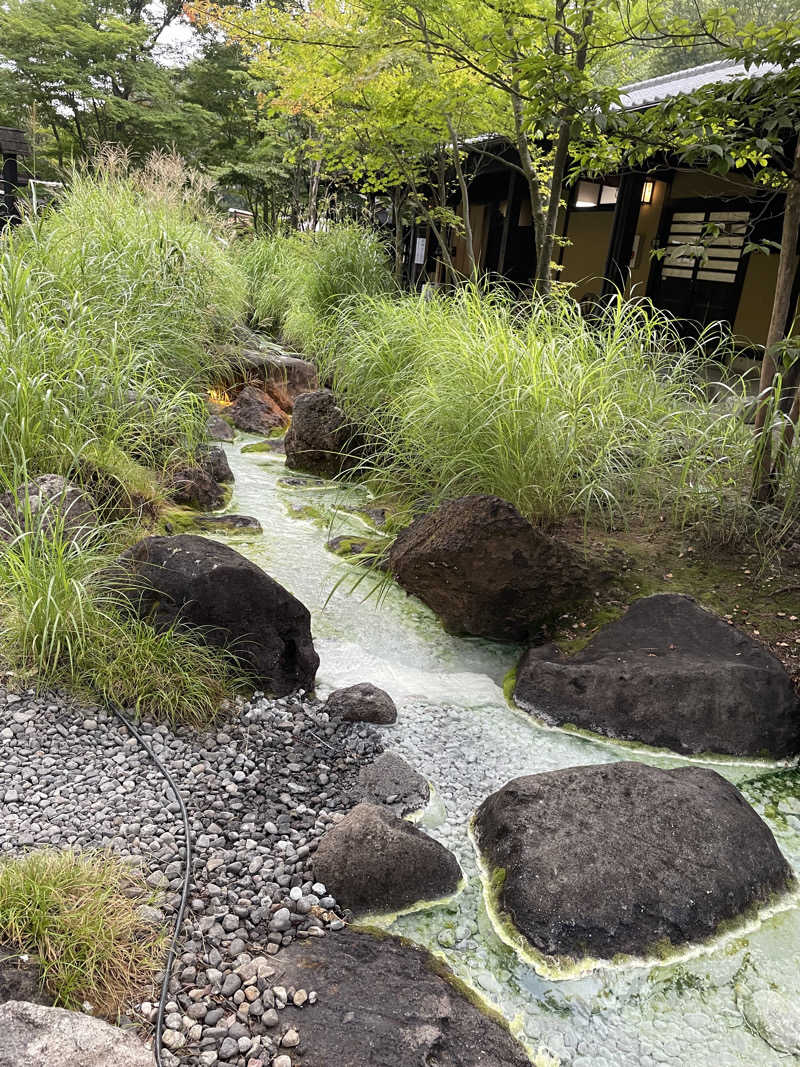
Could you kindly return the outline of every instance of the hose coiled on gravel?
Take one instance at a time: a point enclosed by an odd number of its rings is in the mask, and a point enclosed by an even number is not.
[[[155,754],[146,740],[118,706],[112,703],[108,703],[109,710],[118,718],[147,754],[156,768],[169,785],[179,805],[184,827],[186,847],[186,856],[183,886],[173,934],[168,953],[157,1012],[154,1051],[157,1067],[163,1067],[162,1052],[162,1036],[165,1008],[169,995],[169,985],[191,884],[192,856],[192,840],[187,809],[180,791],[171,774]]]

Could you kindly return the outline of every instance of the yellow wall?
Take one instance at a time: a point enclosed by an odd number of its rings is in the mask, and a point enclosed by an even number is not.
[[[613,211],[577,209],[570,212],[566,237],[570,243],[563,251],[563,268],[560,274],[560,281],[576,284],[574,295],[579,299],[587,292],[600,293],[609,244],[613,219]]]
[[[658,232],[668,187],[664,181],[655,181],[651,203],[641,205],[636,230],[639,240],[635,264],[631,271],[631,278],[628,292],[635,296],[644,296],[652,262],[651,254]]]

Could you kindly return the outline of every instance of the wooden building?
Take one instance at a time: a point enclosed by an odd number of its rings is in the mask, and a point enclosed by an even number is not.
[[[577,298],[623,288],[627,295],[648,297],[655,305],[698,324],[727,319],[743,347],[765,343],[777,271],[777,256],[745,250],[748,243],[780,239],[784,195],[766,191],[740,175],[716,176],[700,169],[660,166],[648,171],[611,174],[600,180],[580,179],[564,192],[565,207],[561,209],[557,232],[564,242],[554,253],[560,265],[559,277]],[[521,176],[499,161],[480,170],[470,189],[470,210],[475,256],[482,272],[501,276],[524,287],[532,278],[536,260],[527,190]],[[653,107],[675,95],[706,84],[743,78],[745,67],[727,61],[705,65],[631,85],[623,91],[623,104],[629,108]],[[429,240],[427,270],[432,281],[441,281],[445,275]],[[463,240],[455,239],[454,264],[466,274],[466,252]],[[692,255],[686,250],[711,230],[719,235],[703,240],[703,248]],[[795,296],[800,290],[800,273],[796,272]],[[667,249],[663,257],[652,256],[655,249]]]

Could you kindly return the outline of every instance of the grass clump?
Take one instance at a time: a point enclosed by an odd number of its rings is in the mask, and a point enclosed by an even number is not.
[[[352,223],[334,224],[326,231],[271,235],[253,240],[245,248],[240,258],[250,281],[250,299],[253,321],[262,328],[280,335],[290,344],[313,356],[318,356],[324,351],[330,339],[330,321],[350,298],[392,293],[396,288],[385,248],[377,234]]]
[[[119,156],[108,155],[94,173],[75,172],[56,209],[7,232],[0,243],[0,465],[7,472],[24,466],[29,475],[50,472],[75,475],[78,458],[90,445],[99,464],[105,454],[126,460],[160,471],[189,454],[204,437],[205,409],[198,392],[217,379],[221,364],[215,344],[228,338],[244,312],[245,278],[229,253],[223,229],[203,207],[199,180],[171,157],[154,156],[141,171],[128,170]]]
[[[106,529],[86,531],[78,543],[59,519],[48,530],[40,526],[19,535],[0,554],[0,647],[6,667],[42,688],[63,684],[82,695],[100,697],[168,721],[201,727],[214,719],[226,694],[242,679],[232,659],[219,649],[200,644],[189,635],[171,629],[161,632],[122,610],[109,581],[109,572],[122,544]]]
[[[81,854],[69,851],[40,850],[24,856],[0,861],[0,943],[15,951],[36,956],[42,969],[44,987],[59,1006],[75,1010],[88,1001],[95,1013],[114,1020],[136,993],[144,989],[164,963],[165,933],[141,921],[136,908],[153,898],[144,881],[111,854]]]

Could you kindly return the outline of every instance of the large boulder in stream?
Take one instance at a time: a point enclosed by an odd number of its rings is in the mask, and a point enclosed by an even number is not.
[[[123,554],[115,584],[141,617],[147,618],[160,631],[175,625],[193,631],[203,642],[230,650],[253,675],[257,685],[269,693],[282,696],[298,688],[312,690],[319,661],[312,640],[309,613],[305,606],[255,564],[230,547],[200,536],[185,534],[170,537],[156,536],[143,539]]]
[[[632,761],[568,768],[514,779],[483,801],[474,819],[475,838],[490,870],[500,912],[541,953],[554,956],[612,958],[616,953],[641,954],[667,945],[679,946],[711,937],[726,920],[733,920],[790,888],[794,878],[769,829],[732,784],[712,770],[693,766],[665,770]]]
[[[453,894],[461,881],[461,871],[457,860],[445,847],[410,823],[388,812],[384,807],[362,802],[355,807],[322,838],[312,860],[315,878],[324,884],[342,906],[358,914],[395,912],[423,901],[431,901]]]
[[[461,992],[449,971],[428,953],[394,937],[378,938],[348,929],[334,936],[295,941],[280,953],[283,986],[315,990],[319,995],[313,1009],[297,1010],[290,1003],[282,1014],[286,1023],[296,1025],[301,1039],[298,1051],[303,1067],[434,1067],[530,1067],[530,1059],[498,1015],[479,1006]]]
[[[556,724],[570,723],[608,736],[662,746],[686,753],[716,752],[737,755],[769,755],[780,759],[800,750],[800,703],[791,679],[779,661],[762,645],[684,595],[660,594],[636,600],[622,618],[602,628],[583,650],[569,657],[560,657],[555,649],[532,649],[519,664],[514,698],[518,705]]]
[[[335,476],[352,464],[359,447],[358,432],[349,422],[329,389],[321,389],[298,397],[295,402],[291,425],[285,437],[286,465],[291,469],[301,470],[330,477]]]
[[[494,496],[469,496],[452,500],[416,520],[399,534],[389,552],[389,568],[400,585],[433,609],[449,632],[513,641],[524,640],[543,624],[590,596],[599,577],[585,558],[567,544],[536,529],[509,503]]]
[[[288,416],[266,392],[248,383],[241,390],[227,412],[235,427],[243,431],[264,435],[268,435],[277,429],[281,429],[287,425],[289,420]]]

